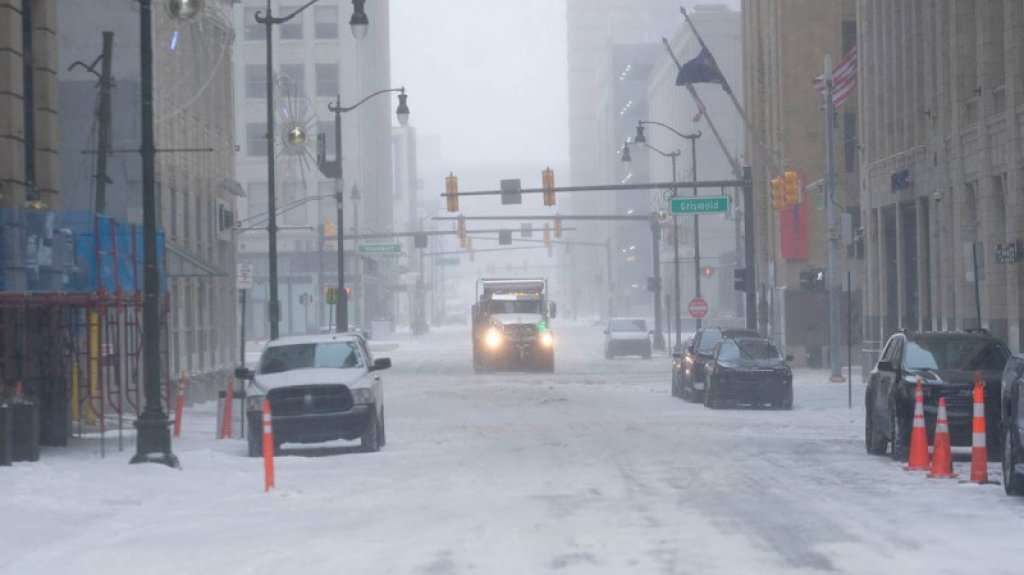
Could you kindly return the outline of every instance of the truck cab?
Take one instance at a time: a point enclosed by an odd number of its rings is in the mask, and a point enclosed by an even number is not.
[[[554,371],[554,336],[549,323],[556,316],[556,305],[547,299],[547,283],[544,278],[531,279],[482,279],[477,282],[476,301],[472,308],[473,359],[475,372],[499,370],[521,370]]]

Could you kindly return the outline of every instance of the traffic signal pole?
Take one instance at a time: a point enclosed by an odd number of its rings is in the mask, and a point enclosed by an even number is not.
[[[838,270],[838,250],[839,234],[838,215],[836,211],[836,202],[834,152],[834,113],[832,67],[831,57],[826,55],[824,65],[825,69],[826,103],[826,212],[828,235],[827,274],[829,330],[829,359],[832,381],[841,382],[843,378],[841,371],[839,346],[840,328],[840,282]]]

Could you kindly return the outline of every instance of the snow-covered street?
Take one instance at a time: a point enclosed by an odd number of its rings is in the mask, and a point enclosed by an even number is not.
[[[862,384],[853,384],[854,409],[847,409],[847,385],[828,384],[826,372],[797,371],[793,412],[743,409],[714,411],[669,396],[669,358],[605,360],[602,354],[602,327],[582,322],[555,322],[558,349],[556,372],[473,375],[468,327],[439,329],[416,341],[405,336],[374,344],[395,363],[385,377],[387,445],[379,454],[356,453],[356,443],[330,447],[288,446],[276,460],[277,489],[263,493],[262,461],[246,457],[242,440],[213,440],[215,405],[205,404],[185,411],[184,436],[173,445],[184,467],[179,471],[156,465],[128,465],[134,440],[100,458],[95,440],[74,439],[68,448],[47,448],[40,462],[0,469],[0,573],[151,574],[229,573],[480,574],[584,573],[615,574],[727,573],[1020,573],[1023,556],[1024,500],[1008,498],[998,485],[977,486],[904,471],[892,460],[864,453]],[[965,477],[968,463],[959,456],[956,469]],[[999,478],[999,464],[991,463],[990,477]]]

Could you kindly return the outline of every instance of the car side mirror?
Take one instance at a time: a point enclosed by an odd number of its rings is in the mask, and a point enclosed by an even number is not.
[[[891,361],[887,360],[880,360],[877,364],[876,369],[879,371],[895,372],[895,367]]]
[[[252,369],[242,366],[235,369],[234,375],[237,380],[250,380],[254,379],[255,373]]]
[[[557,316],[557,306],[555,302],[550,302],[549,305],[549,317],[554,320]]]
[[[390,358],[377,358],[374,362],[369,371],[377,371],[391,368],[392,366]]]
[[[790,354],[785,356],[785,360],[788,362],[792,362],[794,360],[794,356]]]

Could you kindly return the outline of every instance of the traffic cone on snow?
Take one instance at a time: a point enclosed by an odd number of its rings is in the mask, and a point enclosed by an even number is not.
[[[917,385],[915,395],[915,406],[913,420],[913,425],[910,446],[910,452],[908,464],[903,468],[906,470],[922,470],[927,471],[929,468],[929,457],[923,405],[923,387],[922,382],[919,378]]]
[[[951,443],[949,433],[945,399],[940,397],[933,444],[934,448],[932,463],[928,477],[933,478],[953,478],[957,476],[953,471],[952,462]]]
[[[973,415],[972,452],[970,481],[978,483],[988,483],[988,474],[985,415],[984,388],[980,373],[976,372],[975,377],[975,386],[973,392]]]

